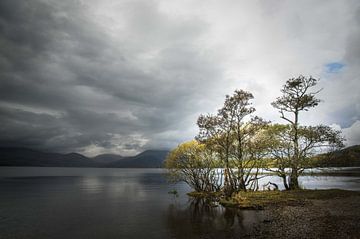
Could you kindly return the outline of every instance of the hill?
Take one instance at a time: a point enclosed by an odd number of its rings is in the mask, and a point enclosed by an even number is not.
[[[166,157],[169,152],[170,151],[162,150],[147,150],[135,156],[131,157],[127,157],[114,162],[110,163],[107,165],[108,167],[127,168],[158,168],[162,167]]]
[[[58,153],[46,152],[25,148],[0,148],[0,166],[31,166],[54,167],[98,167],[121,168],[161,168],[169,151],[165,150],[147,150],[135,156],[128,157],[124,157],[120,155],[112,154],[102,154],[92,158],[87,157],[77,153],[62,154]],[[331,153],[315,156],[311,163],[312,167],[343,167],[360,166],[360,145],[354,145]]]
[[[112,154],[104,154],[91,158],[82,155],[77,153],[61,154],[59,153],[43,152],[36,150],[25,148],[0,148],[0,166],[29,166],[52,167],[93,167],[138,168],[157,168],[162,167],[164,161],[168,153],[166,150],[147,150],[135,156],[129,157],[124,157],[120,155]]]
[[[123,159],[124,157],[120,155],[112,154],[100,154],[102,155],[98,155],[92,158],[93,161],[97,163],[104,164],[106,164]]]
[[[95,167],[99,164],[82,155],[77,153],[62,154],[58,153],[48,153],[26,148],[0,148],[0,166],[31,166],[54,167]]]
[[[349,167],[360,166],[360,145],[355,145],[337,151],[331,152],[333,153],[319,155],[313,159],[313,165],[319,167]]]

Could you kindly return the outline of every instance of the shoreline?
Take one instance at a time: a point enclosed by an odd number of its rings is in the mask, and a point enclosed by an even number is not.
[[[278,191],[246,192],[235,195],[225,203],[223,199],[216,199],[222,206],[230,208],[236,208],[239,210],[261,210],[261,220],[255,223],[250,231],[243,235],[246,238],[360,238],[360,192],[334,189],[327,190],[312,190]],[[204,194],[197,195],[193,193],[192,196],[204,198]]]
[[[264,220],[257,225],[257,230],[248,238],[327,238],[360,238],[360,196],[357,195],[347,197],[326,199],[311,199],[302,205],[289,205],[281,207],[270,207],[264,210]]]

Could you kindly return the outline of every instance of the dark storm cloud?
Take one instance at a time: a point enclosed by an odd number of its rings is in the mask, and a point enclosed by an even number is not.
[[[176,129],[181,122],[179,115],[191,114],[196,110],[188,105],[195,105],[193,96],[201,87],[205,93],[213,84],[211,80],[220,76],[219,68],[214,66],[212,61],[197,51],[195,44],[205,26],[202,22],[186,20],[172,23],[170,18],[159,12],[154,2],[143,3],[135,1],[119,6],[125,26],[124,36],[113,36],[96,22],[96,17],[83,3],[76,1],[0,1],[0,37],[1,55],[0,59],[1,79],[0,89],[1,113],[0,123],[2,126],[0,139],[1,145],[22,146],[63,151],[92,151],[90,147],[130,151],[143,149],[150,145],[156,147],[169,147],[163,140],[156,143],[156,134]],[[206,81],[210,82],[204,87]]]
[[[198,1],[134,0],[129,1],[103,0],[26,1],[14,0],[1,0],[0,8],[0,145],[29,147],[62,152],[77,151],[91,155],[102,152],[133,154],[148,148],[169,148],[196,135],[196,118],[200,113],[215,112],[223,100],[224,96],[237,88],[249,90],[255,95],[256,107],[260,115],[270,120],[279,120],[278,114],[269,104],[278,96],[280,87],[287,78],[302,74],[320,75],[325,65],[334,62],[341,62],[345,66],[338,72],[324,72],[325,76],[321,98],[326,102],[318,108],[317,114],[307,114],[302,123],[319,123],[333,124],[343,128],[350,126],[346,132],[360,132],[350,128],[359,126],[360,102],[358,91],[359,73],[359,14],[355,11],[359,6],[358,1],[316,3],[312,2],[278,2],[271,4],[266,1],[210,1],[202,3]],[[356,134],[351,141],[358,142]]]

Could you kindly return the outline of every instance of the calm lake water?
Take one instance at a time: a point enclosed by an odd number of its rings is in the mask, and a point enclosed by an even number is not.
[[[25,167],[0,167],[0,238],[138,238],[238,238],[254,229],[253,224],[262,220],[262,211],[244,211],[230,210],[220,207],[209,207],[199,202],[190,201],[186,194],[190,189],[184,184],[180,183],[175,185],[167,183],[164,169],[113,169],[83,168],[47,168]],[[338,188],[352,190],[360,190],[360,176],[339,176],[335,173],[328,176],[306,176],[299,179],[305,188]],[[261,182],[281,182],[274,177],[266,177]],[[167,193],[175,188],[179,193],[179,198]],[[360,172],[360,168],[353,168],[351,172]]]

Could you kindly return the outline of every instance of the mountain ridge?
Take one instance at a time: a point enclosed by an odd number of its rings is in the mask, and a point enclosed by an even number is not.
[[[128,157],[122,159],[108,164],[109,167],[122,168],[161,168],[163,165],[166,157],[169,152],[168,150],[146,150],[134,156]]]
[[[43,152],[35,149],[16,147],[0,147],[0,166],[12,166],[57,167],[88,167],[121,168],[161,168],[169,151],[167,150],[155,150],[157,149],[146,150],[134,156],[125,157],[117,154],[101,154],[94,157],[87,157],[81,154],[73,152],[65,154],[49,152]],[[341,167],[360,166],[360,145],[354,145],[328,154],[322,154],[315,157],[314,158],[311,163],[313,167]]]
[[[146,150],[134,156],[129,157],[125,157],[115,154],[101,154],[94,157],[87,157],[79,153],[69,153],[65,154],[49,152],[41,152],[43,151],[28,148],[14,147],[0,147],[0,166],[29,166],[52,167],[106,167],[113,168],[124,167],[129,168],[133,167],[138,168],[158,168],[162,166],[168,152],[167,150]]]
[[[316,167],[353,167],[360,166],[360,145],[353,145],[330,153],[317,155],[313,160],[312,164]]]
[[[100,154],[98,155],[97,155],[91,158],[94,161],[98,163],[110,163],[115,161],[120,160],[124,158],[124,156],[116,154]]]

